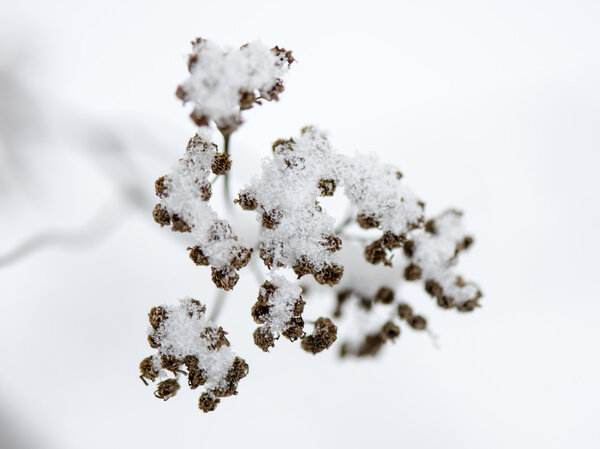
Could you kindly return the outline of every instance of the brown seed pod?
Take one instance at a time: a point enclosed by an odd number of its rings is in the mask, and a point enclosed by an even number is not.
[[[223,345],[229,347],[230,343],[226,337],[227,333],[221,326],[217,328],[206,327],[199,337],[208,341],[208,347],[212,350],[218,351]]]
[[[239,102],[241,111],[242,110],[246,110],[252,108],[254,104],[256,101],[256,97],[254,93],[255,92],[241,91],[239,95],[240,95]]]
[[[384,248],[389,249],[393,249],[401,247],[407,240],[406,235],[402,234],[398,235],[394,234],[387,230],[383,235],[381,239],[381,244]]]
[[[360,227],[364,229],[377,228],[380,224],[378,220],[374,217],[363,214],[358,214],[356,220]]]
[[[188,384],[191,389],[195,389],[199,386],[204,385],[208,379],[205,371],[201,369],[198,369],[189,371],[188,376]]]
[[[213,159],[211,167],[213,173],[217,175],[224,175],[228,173],[231,167],[232,161],[227,153],[216,153]]]
[[[413,314],[412,307],[407,304],[403,303],[402,303],[398,305],[397,312],[400,319],[405,319],[407,320],[411,318]]]
[[[422,274],[422,270],[421,269],[418,265],[412,263],[408,265],[407,265],[404,270],[404,278],[408,281],[412,281],[420,279]]]
[[[293,151],[293,145],[295,142],[293,138],[289,138],[291,139],[277,139],[272,145],[272,150],[275,152]]]
[[[209,125],[209,121],[207,117],[195,109],[194,109],[190,115],[190,117],[195,124],[199,127],[204,127]],[[182,90],[186,96],[187,94],[182,88]]]
[[[155,331],[168,317],[167,311],[163,307],[159,306],[157,307],[153,307],[150,311],[148,315],[150,324]]]
[[[239,193],[238,198],[234,200],[234,203],[236,203],[240,205],[244,210],[255,210],[257,206],[257,203],[255,198],[249,193]]]
[[[390,340],[395,340],[400,334],[400,328],[390,321],[387,321],[382,327],[379,334],[383,342]]]
[[[207,182],[200,187],[200,196],[203,202],[204,201],[209,201],[212,195],[212,188],[211,184]]]
[[[255,330],[253,335],[254,343],[261,349],[265,352],[269,352],[269,348],[274,347],[274,337],[271,332],[268,328],[263,326],[264,327],[259,327]]]
[[[288,327],[281,332],[284,336],[292,341],[295,341],[303,335],[304,320],[300,317],[291,317]]]
[[[386,250],[382,245],[381,239],[372,243],[365,248],[364,254],[365,258],[369,263],[374,264],[382,263],[387,266],[392,266],[391,261],[388,259]]]
[[[314,278],[318,283],[323,285],[326,284],[330,286],[337,285],[335,284],[339,283],[343,275],[344,267],[336,265],[330,265],[332,266],[327,266],[318,272],[314,273]]]
[[[336,307],[333,313],[333,316],[337,318],[341,316],[342,307],[343,305],[346,301],[352,294],[352,290],[346,290],[339,292],[337,295],[337,302]]]
[[[306,275],[314,274],[315,271],[314,266],[307,258],[307,257],[303,255],[300,258],[292,268],[299,279],[303,276]]]
[[[414,256],[415,246],[415,242],[412,240],[408,240],[404,243],[403,248],[404,253],[407,257],[411,258]]]
[[[165,176],[162,176],[156,180],[155,183],[155,192],[158,197],[161,198],[168,196],[168,193],[166,185],[166,180],[167,180]]]
[[[261,224],[264,228],[269,229],[274,229],[280,222],[280,216],[279,211],[273,210],[268,212],[264,211],[262,215],[262,219]]]
[[[338,251],[342,249],[342,239],[334,235],[330,235],[325,237],[323,242],[321,244],[326,247],[329,251],[334,252]]]
[[[157,385],[157,390],[153,393],[157,398],[162,399],[166,401],[176,395],[177,391],[180,389],[180,385],[176,379],[168,379],[161,382]]]
[[[199,401],[199,408],[205,413],[215,410],[221,399],[215,397],[213,394],[206,392],[200,396]]]
[[[233,289],[239,279],[239,276],[235,270],[229,267],[225,267],[218,269],[214,267],[211,267],[212,276],[212,280],[216,287],[228,291]]]
[[[196,265],[201,266],[207,266],[210,264],[208,259],[205,255],[202,250],[199,246],[195,246],[190,248],[186,248],[190,251],[189,256],[190,258]]]
[[[386,286],[380,288],[377,292],[375,296],[375,302],[376,302],[388,305],[392,303],[394,300],[394,291],[388,287],[384,287]]]
[[[292,55],[292,51],[288,50],[285,50],[285,48],[281,48],[277,46],[276,46],[271,49],[271,51],[276,54],[275,55],[279,57],[283,60],[286,60],[288,64],[292,64],[295,60],[295,59]]]
[[[154,367],[152,355],[142,360],[139,366],[141,375],[144,378],[153,381],[157,378],[159,373]]]
[[[292,312],[294,316],[299,316],[303,313],[306,302],[300,297],[295,301],[293,312]]]
[[[227,382],[237,384],[242,378],[246,377],[249,372],[249,367],[245,360],[237,356],[236,356],[233,363],[226,376],[225,379]]]
[[[147,338],[149,344],[151,348],[156,349],[159,347],[159,346],[155,339],[153,335],[148,335]]]
[[[169,212],[159,204],[156,204],[152,212],[153,220],[162,227],[166,226],[171,224],[171,218]]]
[[[407,319],[408,324],[414,329],[417,330],[423,330],[426,328],[427,324],[426,319],[423,317],[419,315],[413,315]]]
[[[171,216],[172,222],[172,230],[176,232],[189,232],[191,231],[191,227],[181,218],[176,214],[175,214]]]
[[[381,349],[384,343],[385,343],[380,334],[376,334],[372,335],[367,335],[364,341],[356,353],[355,353],[358,357],[373,356],[377,355]]]
[[[161,364],[162,368],[173,372],[174,373],[178,372],[179,368],[183,364],[183,360],[181,360],[172,355],[162,355],[161,358]]]
[[[330,347],[334,343],[337,338],[337,327],[329,318],[321,317],[315,322],[315,327],[312,334],[303,338],[301,346],[305,351],[316,354]]]
[[[323,196],[333,196],[334,193],[336,188],[336,184],[335,180],[331,179],[320,179],[318,185],[319,190],[320,188],[320,195]]]
[[[234,269],[239,270],[245,267],[250,262],[253,251],[252,248],[239,247],[235,247],[234,251],[236,251],[235,255],[230,264]]]

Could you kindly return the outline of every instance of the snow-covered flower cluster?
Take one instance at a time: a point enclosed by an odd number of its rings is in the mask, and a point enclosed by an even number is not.
[[[238,382],[247,375],[248,365],[230,349],[230,343],[226,337],[227,332],[207,321],[205,317],[206,308],[199,301],[186,297],[176,306],[161,306],[152,308],[149,314],[148,342],[152,348],[156,349],[156,354],[146,358],[140,364],[142,378],[152,381],[159,380],[155,394],[158,398],[166,400],[174,396],[180,388],[178,378],[180,374],[187,375],[189,388],[194,389],[202,385],[206,391],[199,397],[199,408],[206,412],[214,410],[221,398],[237,394]],[[182,370],[182,366],[186,366],[187,372]],[[169,373],[177,377],[170,377]]]
[[[189,62],[191,76],[178,90],[179,97],[194,104],[193,120],[202,128],[189,142],[185,153],[169,173],[155,181],[156,194],[160,199],[153,212],[154,220],[162,226],[170,225],[173,231],[190,233],[197,243],[188,252],[195,265],[211,266],[212,280],[218,289],[232,291],[239,278],[238,270],[252,263],[259,293],[249,313],[258,325],[253,334],[254,344],[267,353],[282,336],[293,342],[299,339],[302,350],[315,355],[337,344],[341,357],[376,356],[385,345],[398,339],[403,325],[417,331],[427,331],[427,320],[404,301],[400,289],[403,283],[419,283],[441,308],[469,312],[478,307],[482,294],[476,284],[467,281],[455,271],[459,255],[473,244],[473,238],[462,228],[462,213],[452,209],[427,220],[424,203],[405,183],[401,171],[371,155],[348,156],[335,150],[328,138],[316,127],[304,127],[297,137],[275,140],[270,157],[263,160],[262,169],[233,199],[228,196],[228,178],[231,166],[228,137],[241,123],[239,112],[262,98],[275,100],[282,89],[281,77],[294,59],[290,52],[276,47],[270,50],[258,44],[248,44],[237,50],[223,50],[207,40],[196,40]],[[165,377],[164,373],[187,374],[190,387],[206,386],[199,405],[203,411],[212,411],[221,397],[237,393],[237,382],[247,373],[247,364],[231,352],[223,330],[204,319],[205,307],[188,298],[175,307],[161,306],[150,312],[149,342],[159,353],[144,360],[140,368],[144,379],[154,380]],[[231,208],[232,202],[256,216],[256,241],[242,246],[233,228],[239,220],[224,221],[210,205],[213,184],[223,177],[229,215],[243,212]],[[329,316],[310,316],[311,296],[331,291],[332,305]],[[179,387],[175,379],[169,378],[160,382],[156,395],[164,400],[174,395]],[[209,140],[204,128],[213,120],[224,137],[224,152]],[[325,209],[333,199],[347,204],[347,216],[341,219]],[[248,235],[244,228],[236,231]]]
[[[176,94],[185,103],[192,103],[193,107],[191,117],[198,126],[208,125],[213,120],[222,132],[230,135],[242,122],[240,112],[264,101],[278,100],[284,89],[283,78],[294,59],[291,52],[276,46],[270,49],[258,42],[251,42],[238,49],[224,49],[213,42],[198,37],[192,44],[193,48],[188,60],[189,78],[177,88]]]

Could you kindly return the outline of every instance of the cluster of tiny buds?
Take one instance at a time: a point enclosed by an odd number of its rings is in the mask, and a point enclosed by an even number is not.
[[[253,250],[237,244],[238,238],[234,235],[230,225],[224,220],[214,219],[204,234],[205,240],[204,245],[197,245],[188,248],[190,258],[197,266],[207,266],[212,265],[202,246],[217,245],[220,241],[227,240],[233,241],[230,247],[231,256],[225,265],[211,267],[212,279],[215,285],[220,289],[231,290],[236,284],[239,279],[238,271],[243,268],[249,263]],[[232,165],[230,156],[226,153],[220,152],[215,144],[206,142],[201,136],[197,135],[190,139],[186,148],[186,155],[189,159],[181,158],[179,163],[184,163],[187,167],[200,168],[201,163],[194,153],[199,151],[210,159],[210,169],[214,176],[227,175]],[[162,226],[172,225],[172,230],[179,232],[193,232],[193,225],[188,224],[180,214],[170,212],[167,208],[160,203],[155,206],[153,213],[153,219]],[[205,177],[193,178],[192,193],[200,201],[206,203],[211,199],[211,185]],[[157,179],[155,183],[155,193],[162,200],[168,199],[172,189],[176,188],[167,174]]]
[[[203,366],[201,360],[205,363],[223,356],[229,356],[229,349],[230,344],[222,327],[211,326],[204,322],[205,307],[198,301],[189,298],[185,309],[177,309],[170,311],[161,306],[152,308],[149,314],[150,329],[148,337],[148,341],[151,347],[158,350],[158,355],[145,358],[140,364],[141,378],[147,385],[147,381],[155,381],[163,377],[169,372],[175,377],[162,380],[158,382],[154,395],[160,399],[167,400],[175,396],[180,388],[179,381],[179,376],[186,376],[189,386],[192,390],[210,383],[211,387],[201,394],[199,401],[199,407],[204,413],[215,409],[221,398],[236,395],[239,381],[248,374],[248,366],[244,360],[239,357],[235,356],[224,375],[215,382],[213,371],[210,366]],[[187,350],[192,353],[186,354],[181,352],[176,355],[168,352],[172,347],[171,341],[181,337],[176,335],[169,335],[166,324],[169,319],[178,320],[177,316],[171,318],[172,314],[178,315],[179,310],[183,310],[186,320],[193,322],[189,329],[200,330],[192,325],[204,321],[202,329],[191,340],[193,346]],[[222,351],[225,346],[228,350]]]
[[[283,76],[295,60],[291,51],[275,46],[269,50],[256,42],[244,44],[237,50],[224,50],[204,38],[196,38],[192,43],[192,52],[189,56],[187,66],[191,77],[176,88],[175,94],[184,103],[192,103],[194,108],[190,116],[194,123],[200,127],[208,126],[213,120],[223,134],[228,135],[235,131],[242,123],[240,112],[251,108],[256,104],[260,105],[262,100],[277,101],[284,90]],[[230,73],[237,71],[242,73]],[[232,113],[232,109],[238,110]]]
[[[340,347],[340,354],[342,357],[353,356],[360,357],[377,355],[380,351],[385,343],[389,341],[393,341],[400,336],[400,327],[396,320],[401,321],[405,321],[413,330],[420,331],[425,330],[427,326],[427,322],[425,318],[419,315],[414,314],[411,306],[405,303],[396,301],[394,292],[390,287],[383,286],[377,290],[373,298],[359,295],[355,292],[350,290],[344,290],[338,293],[337,298],[337,304],[333,313],[334,317],[341,317],[344,304],[349,300],[353,298],[357,300],[357,306],[368,311],[376,304],[384,306],[388,306],[393,309],[395,307],[394,319],[385,321],[376,332],[368,333],[359,344],[355,344],[344,342]]]
[[[300,339],[302,349],[313,354],[318,353],[330,347],[337,338],[337,328],[329,318],[319,317],[314,324],[314,332],[308,336],[304,330],[305,323],[302,316],[304,310],[305,302],[300,295],[288,297],[284,293],[285,298],[277,297],[281,288],[267,280],[260,288],[258,298],[251,311],[251,315],[256,323],[263,325],[256,329],[253,336],[255,344],[261,349],[266,352],[275,345],[275,340],[279,339],[281,335],[293,342]],[[283,302],[287,303],[285,307],[281,307]]]

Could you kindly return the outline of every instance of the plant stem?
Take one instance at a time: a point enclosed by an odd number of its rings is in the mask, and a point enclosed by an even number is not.
[[[228,210],[231,210],[232,206],[231,205],[231,201],[229,181],[229,172],[224,175],[224,187],[225,203]],[[230,136],[229,132],[228,134],[222,133],[224,141],[224,150],[225,154],[229,155],[229,150]]]
[[[225,293],[223,290],[218,290],[217,294],[213,303],[213,307],[211,313],[209,317],[209,321],[215,322],[217,319],[224,303]]]

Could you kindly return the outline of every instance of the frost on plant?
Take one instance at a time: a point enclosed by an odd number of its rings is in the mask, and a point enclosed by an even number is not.
[[[458,257],[474,243],[462,224],[462,212],[452,209],[430,218],[425,214],[425,204],[406,184],[400,171],[371,155],[349,156],[339,152],[317,127],[306,127],[295,137],[276,140],[259,173],[234,197],[229,197],[228,180],[232,165],[228,138],[242,123],[240,112],[263,100],[277,99],[283,88],[283,76],[294,60],[290,51],[277,47],[270,49],[254,42],[237,49],[223,49],[207,40],[195,40],[189,62],[190,77],[177,89],[177,96],[193,106],[192,119],[200,128],[170,172],[156,180],[155,187],[159,201],[153,210],[154,221],[177,232],[190,233],[196,243],[188,248],[190,260],[198,266],[210,266],[210,276],[217,289],[230,292],[237,284],[242,267],[254,263],[257,292],[256,300],[248,313],[257,326],[252,337],[259,349],[269,353],[281,339],[296,342],[308,354],[317,354],[335,345],[342,358],[376,356],[387,343],[397,341],[403,327],[416,331],[427,331],[427,319],[414,311],[401,294],[402,283],[417,283],[441,308],[469,312],[478,307],[482,294],[477,285],[465,279],[457,270]],[[178,393],[180,375],[187,376],[190,388],[205,387],[198,406],[205,412],[214,410],[221,397],[237,394],[238,381],[248,373],[248,365],[232,352],[224,330],[205,318],[206,307],[188,297],[175,306],[158,306],[150,312],[149,344],[158,351],[139,365],[144,380],[159,381],[155,395],[166,400]],[[256,241],[243,243],[237,238],[235,214],[252,213],[256,220]],[[210,203],[217,180],[223,179],[229,221],[217,215]],[[311,312],[311,299],[327,292],[332,301],[328,316]],[[347,205],[347,215],[340,218],[326,210],[333,200]],[[221,150],[208,136],[209,127],[214,125],[222,132],[224,145]]]
[[[257,42],[248,43],[239,49],[224,49],[210,41],[199,38],[192,43],[193,49],[188,59],[189,78],[178,87],[176,94],[183,102],[193,104],[192,120],[199,126],[208,125],[209,121],[214,121],[220,130],[228,134],[234,131],[241,123],[240,111],[251,107],[262,100],[279,100],[279,95],[284,89],[282,78],[294,60],[290,51],[276,47],[270,49]]]
[[[180,301],[180,305],[154,307],[149,314],[150,327],[148,331],[148,340],[151,347],[156,349],[156,354],[143,360],[140,365],[140,370],[144,379],[159,380],[155,394],[158,398],[167,400],[175,395],[180,387],[177,378],[169,378],[169,373],[176,376],[183,374],[187,376],[189,388],[194,389],[203,386],[205,391],[199,398],[199,407],[205,412],[212,411],[220,401],[220,398],[237,394],[237,383],[248,373],[248,367],[244,360],[236,356],[230,348],[230,344],[226,337],[227,332],[206,320],[205,316],[206,308],[199,302],[189,297]],[[181,369],[184,365],[187,372]]]

